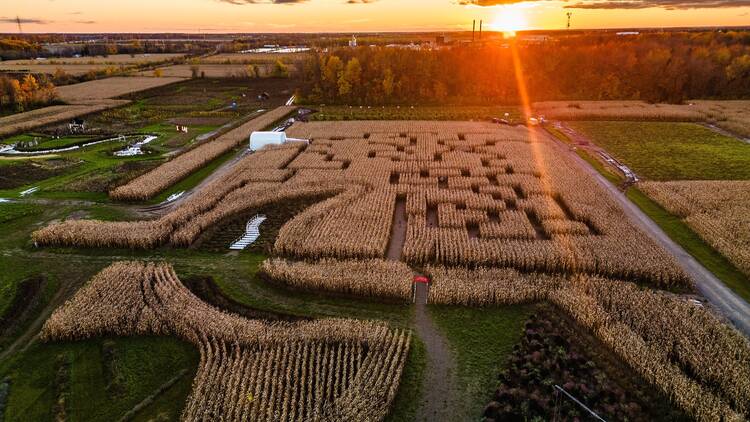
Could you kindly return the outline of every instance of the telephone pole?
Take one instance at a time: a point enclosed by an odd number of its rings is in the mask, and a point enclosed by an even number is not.
[[[569,31],[571,24],[571,19],[573,14],[572,12],[568,12],[566,13],[567,17],[567,28]]]

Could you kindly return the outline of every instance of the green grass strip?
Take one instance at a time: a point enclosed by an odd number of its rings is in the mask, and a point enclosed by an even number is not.
[[[744,299],[750,302],[750,284],[748,278],[723,256],[709,245],[684,222],[677,216],[670,213],[635,187],[631,187],[625,195],[634,203],[660,227],[672,240],[678,244],[723,282],[728,287]]]

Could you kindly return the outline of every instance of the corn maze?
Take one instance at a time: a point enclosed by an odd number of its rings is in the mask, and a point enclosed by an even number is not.
[[[546,143],[534,141],[525,128],[505,128],[479,123],[421,122],[350,122],[342,123],[296,123],[289,131],[289,136],[312,139],[310,146],[291,143],[249,155],[227,174],[211,184],[174,211],[156,220],[123,223],[76,220],[49,226],[33,234],[37,244],[103,247],[150,248],[163,245],[188,246],[207,228],[252,207],[308,195],[337,194],[293,218],[280,231],[274,248],[278,254],[299,259],[382,259],[387,249],[397,201],[405,201],[407,228],[401,259],[411,264],[486,265],[549,273],[585,273],[625,279],[638,278],[662,286],[691,284],[689,279],[675,264],[672,258],[634,227],[600,188]]]
[[[155,220],[129,222],[63,221],[40,229],[32,235],[37,245],[130,248],[189,247],[207,230],[257,207],[307,197],[328,197],[286,221],[277,234],[273,256],[262,265],[262,272],[273,281],[293,289],[410,301],[412,268],[421,268],[432,277],[429,303],[485,306],[550,301],[611,348],[615,354],[697,420],[742,420],[750,410],[750,345],[741,335],[705,310],[675,295],[639,287],[645,284],[661,289],[690,289],[692,282],[670,255],[634,226],[610,196],[552,144],[536,138],[529,129],[465,122],[378,122],[297,123],[287,131],[291,137],[310,139],[310,145],[292,142],[254,152],[172,211]],[[374,323],[328,320],[276,326],[223,314],[191,296],[167,265],[120,263],[107,269],[50,318],[43,331],[46,339],[70,339],[102,334],[160,333],[178,335],[194,343],[201,351],[201,366],[183,415],[185,419],[316,420],[381,420],[393,397],[408,346],[408,336]],[[403,236],[396,260],[388,253],[398,229]],[[258,401],[242,401],[248,393]]]
[[[381,323],[346,320],[325,320],[285,323],[250,320],[223,312],[201,301],[183,286],[168,264],[117,262],[100,272],[70,300],[56,310],[44,325],[41,335],[44,340],[72,340],[104,335],[169,335],[179,337],[194,344],[201,353],[200,364],[182,415],[182,420],[237,420],[376,421],[384,418],[396,393],[411,337],[407,332],[391,330]]]

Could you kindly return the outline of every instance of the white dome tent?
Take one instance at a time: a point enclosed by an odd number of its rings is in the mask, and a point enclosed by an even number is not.
[[[286,133],[282,131],[278,132],[272,131],[256,131],[251,134],[249,141],[249,147],[250,151],[256,151],[268,145],[280,145],[289,142],[300,142],[309,143],[308,140],[292,138],[287,138]]]

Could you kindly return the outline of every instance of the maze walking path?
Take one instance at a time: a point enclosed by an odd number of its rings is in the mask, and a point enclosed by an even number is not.
[[[423,380],[423,390],[422,401],[418,408],[416,420],[420,422],[425,421],[449,421],[456,420],[457,406],[455,400],[457,393],[455,378],[455,363],[447,342],[432,320],[426,308],[429,287],[428,283],[415,283],[415,328],[419,337],[424,343],[428,359],[426,371],[426,375]]]

